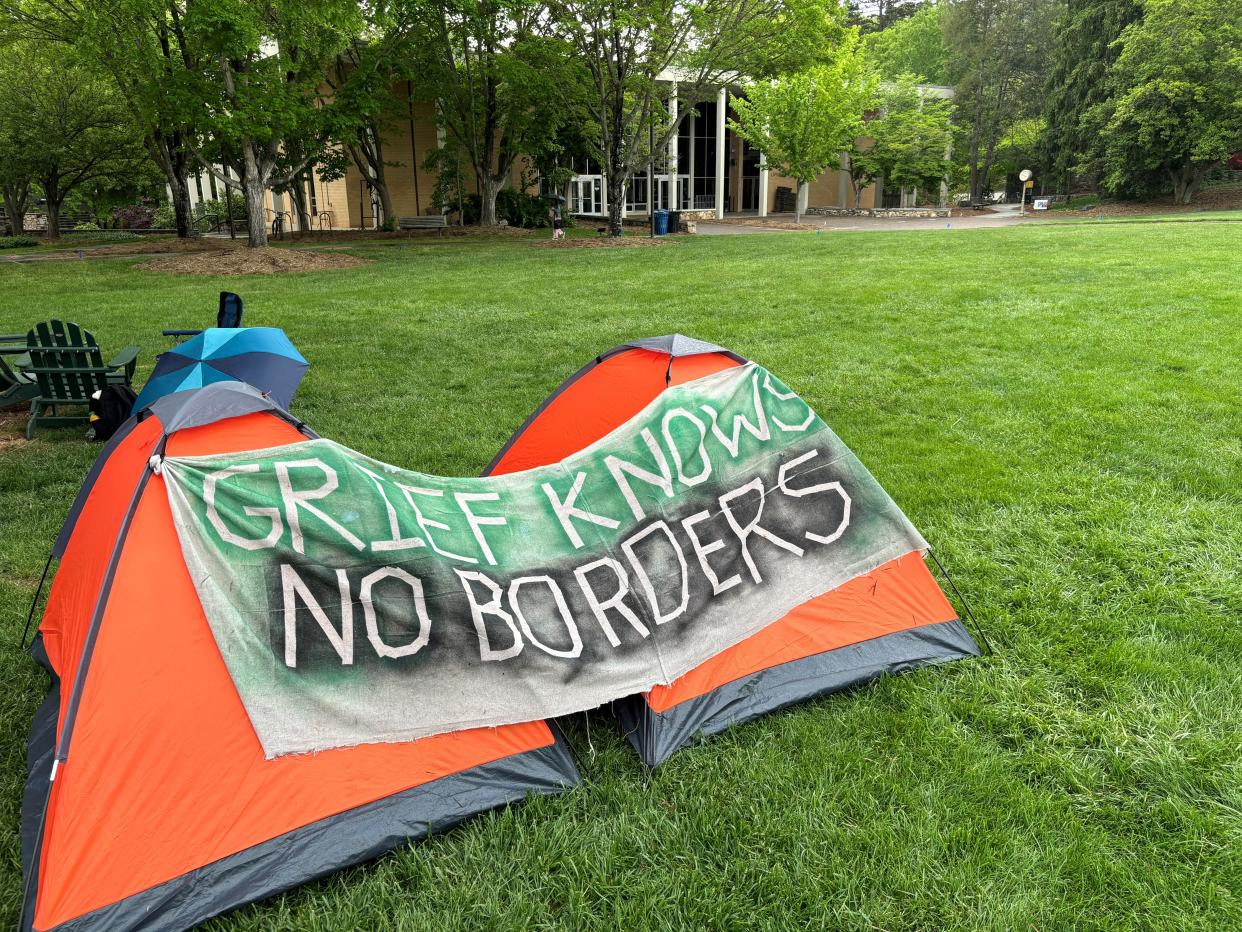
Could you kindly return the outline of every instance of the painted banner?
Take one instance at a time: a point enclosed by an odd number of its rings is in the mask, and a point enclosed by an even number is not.
[[[591,446],[554,465],[496,477],[445,478],[399,469],[323,439],[228,455],[166,458],[161,465],[183,552],[217,645],[268,757],[373,742],[403,741],[445,732],[543,719],[587,709],[664,684],[777,620],[793,608],[926,543],[860,462],[804,402],[765,369],[749,363],[670,388],[623,425]]]

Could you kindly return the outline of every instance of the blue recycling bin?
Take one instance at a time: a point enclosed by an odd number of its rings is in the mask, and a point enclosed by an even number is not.
[[[668,224],[669,214],[667,210],[663,209],[655,210],[655,235],[662,236],[668,234]]]

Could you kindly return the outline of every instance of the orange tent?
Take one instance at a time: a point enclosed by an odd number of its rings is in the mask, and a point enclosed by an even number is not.
[[[246,384],[224,382],[164,397],[124,427],[101,453],[53,550],[60,563],[33,651],[53,675],[52,687],[33,724],[22,823],[25,890],[23,929],[177,929],[368,858],[482,811],[536,793],[556,793],[580,780],[561,737],[545,722],[453,733],[402,744],[368,745],[267,761],[213,639],[181,554],[162,479],[151,467],[152,456],[233,452],[294,443],[314,434]]]
[[[866,682],[878,676],[978,654],[978,648],[915,550],[804,604],[750,638],[722,652],[669,685],[614,704],[629,739],[647,765],[656,766],[699,734],[707,735],[799,701]],[[667,388],[747,361],[743,357],[711,344],[678,335],[629,342],[599,356],[560,386],[511,438],[486,471],[498,475],[556,462],[596,441],[634,415]]]

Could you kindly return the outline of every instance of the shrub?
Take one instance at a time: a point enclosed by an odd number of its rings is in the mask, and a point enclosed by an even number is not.
[[[512,189],[505,189],[499,192],[497,199],[497,217],[507,221],[512,226],[527,228],[540,228],[549,226],[549,203],[538,196]]]
[[[9,249],[34,246],[38,244],[38,240],[31,237],[22,235],[23,236],[0,236],[0,249]]]
[[[94,242],[127,242],[141,240],[142,236],[137,233],[124,230],[94,229],[85,228],[80,226],[65,234],[66,239],[88,240]]]
[[[245,198],[239,193],[234,193],[227,201],[224,197],[199,201],[194,208],[195,227],[202,233],[226,222],[230,216],[236,224],[246,224],[247,212]]]
[[[98,224],[91,221],[87,221],[76,225],[71,232],[77,233],[88,232],[93,232],[101,230],[101,228]]]
[[[143,198],[136,204],[113,208],[113,218],[119,227],[126,229],[150,229],[155,210],[154,206],[149,198]]]
[[[161,204],[153,213],[151,224],[155,229],[175,229],[176,225],[175,211],[172,204]]]

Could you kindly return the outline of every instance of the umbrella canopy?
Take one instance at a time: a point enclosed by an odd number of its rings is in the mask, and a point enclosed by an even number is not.
[[[160,356],[153,372],[136,401],[133,410],[135,414],[166,395],[224,381],[239,381],[251,385],[287,409],[308,366],[307,362],[279,328],[210,328]]]

